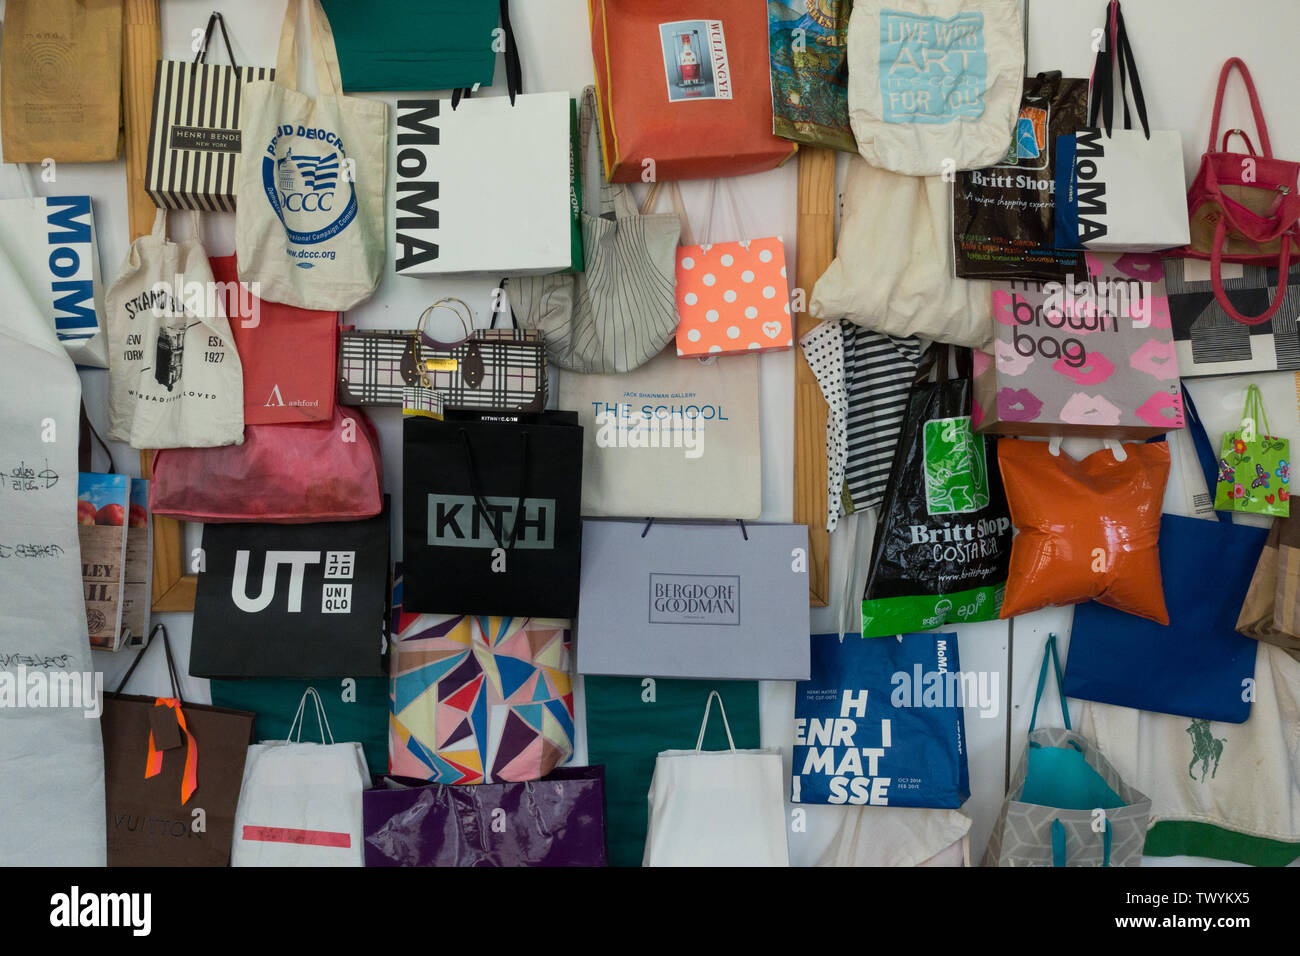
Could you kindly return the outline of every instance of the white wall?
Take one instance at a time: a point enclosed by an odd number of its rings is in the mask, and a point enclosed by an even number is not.
[[[1223,3],[1210,0],[1130,0],[1124,10],[1142,74],[1153,126],[1181,130],[1189,181],[1204,149],[1219,66],[1227,56],[1242,55],[1254,71],[1277,155],[1300,158],[1300,126],[1289,102],[1300,81],[1300,63],[1294,56],[1295,37],[1300,36],[1300,5],[1290,0],[1237,0],[1226,17]],[[961,661],[966,670],[998,671],[1011,700],[1009,728],[1006,708],[990,720],[967,714],[973,796],[966,809],[973,816],[972,855],[978,861],[1002,797],[1007,759],[1017,760],[1026,732],[1035,676],[1046,633],[1069,634],[1071,610],[1046,611],[1020,618],[1011,626],[999,622],[959,628]],[[513,19],[522,54],[526,91],[564,90],[575,96],[593,79],[585,0],[513,0]],[[203,27],[212,8],[223,11],[241,64],[272,64],[283,4],[264,0],[163,0],[163,55],[171,58],[190,59],[190,30]],[[789,521],[792,515],[792,352],[762,357],[764,520]],[[1028,73],[1054,68],[1086,77],[1092,64],[1091,31],[1101,23],[1106,0],[1030,0]],[[374,297],[347,317],[361,327],[412,327],[421,309],[441,296],[455,295],[471,304],[484,325],[490,282],[416,280],[391,274],[391,266]],[[127,253],[124,163],[60,166],[57,183],[41,191],[90,193],[94,198],[105,276],[115,277]],[[752,228],[785,236],[788,260],[794,262],[796,164],[736,181]],[[1243,380],[1200,380],[1191,387],[1208,429],[1216,436],[1240,413]],[[764,743],[790,750],[793,684],[762,687]],[[1259,376],[1276,430],[1300,437],[1293,375]],[[846,811],[809,806],[809,832],[791,836],[792,860],[813,863]],[[400,513],[400,416],[389,409],[375,414],[396,513]],[[210,254],[233,252],[233,215],[209,215],[202,227]],[[87,405],[99,428],[105,427],[106,372],[83,372]],[[136,692],[164,692],[166,683],[160,657],[142,666],[131,687]],[[847,569],[847,531],[837,531],[833,538],[831,580],[837,595]],[[1245,95],[1235,86],[1227,101],[1226,126],[1250,126]],[[190,615],[163,615],[184,660],[190,639]],[[126,655],[95,654],[110,688],[127,664]],[[693,220],[704,217],[704,185],[688,182],[683,189]],[[837,630],[838,607],[812,611],[812,631]],[[125,446],[114,448],[119,468],[138,474],[137,455]],[[11,169],[0,170],[0,197],[20,194]],[[186,692],[206,701],[206,681],[186,677]],[[1098,446],[1080,440],[1066,445],[1077,456]],[[299,29],[301,62],[309,61],[304,29]],[[798,282],[808,289],[817,277],[799,276]]]

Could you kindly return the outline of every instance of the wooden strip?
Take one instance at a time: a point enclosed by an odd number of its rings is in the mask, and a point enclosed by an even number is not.
[[[831,542],[826,527],[828,501],[826,439],[827,406],[814,375],[800,349],[796,348],[794,427],[795,431],[794,522],[809,527],[809,561],[810,605],[827,606],[830,596],[829,550]],[[836,154],[833,150],[799,147],[796,285],[803,291],[804,309],[796,314],[795,333],[796,341],[819,323],[805,309],[813,287],[834,257],[835,169]]]
[[[182,522],[161,516],[153,516],[153,563],[151,608],[155,612],[193,612],[198,578],[195,574],[186,574],[186,556],[184,548],[184,526]],[[152,479],[152,463],[154,451],[143,449],[140,453],[141,476],[147,479]]]
[[[129,227],[132,240],[151,231],[156,212],[156,206],[146,190],[147,160],[154,83],[161,47],[159,0],[125,0],[122,69],[122,79]]]

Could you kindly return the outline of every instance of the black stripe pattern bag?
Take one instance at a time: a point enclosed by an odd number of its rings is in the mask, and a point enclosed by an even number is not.
[[[237,67],[222,15],[214,11],[208,22],[201,46],[193,62],[160,59],[156,72],[145,187],[156,205],[164,208],[230,212],[235,210],[235,193],[242,143],[240,124],[243,85],[248,82],[273,79],[275,70],[267,67]],[[214,27],[218,25],[231,63],[227,66],[205,62]]]

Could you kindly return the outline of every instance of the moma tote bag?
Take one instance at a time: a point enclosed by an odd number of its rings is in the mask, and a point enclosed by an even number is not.
[[[0,124],[3,128],[3,161],[40,163],[48,157],[60,163],[104,162],[116,159],[120,143],[123,28],[123,0],[13,0],[6,4],[0,59]]]
[[[849,67],[848,96],[849,116],[861,156],[874,166],[911,176],[927,176],[992,166],[1007,154],[1020,110],[1024,68],[1021,3],[1017,0],[854,0],[848,31]]]
[[[379,282],[385,255],[384,201],[387,169],[388,107],[383,102],[343,96],[333,37],[319,0],[307,0],[319,97],[312,99],[297,89],[298,68],[295,41],[300,0],[289,0],[281,33],[274,80],[259,80],[244,84],[242,115],[243,162],[237,179],[236,248],[240,279],[259,284],[261,298],[307,309],[343,312],[367,298]]]
[[[178,243],[167,240],[167,211],[159,209],[151,233],[135,240],[122,270],[106,295],[109,341],[109,438],[142,449],[224,446],[243,442],[243,381],[240,360],[200,235],[199,214],[190,212],[191,237]]]

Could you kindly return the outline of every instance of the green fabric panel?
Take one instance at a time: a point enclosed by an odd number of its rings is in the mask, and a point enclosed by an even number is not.
[[[611,866],[641,866],[648,819],[648,794],[657,754],[667,749],[694,749],[710,691],[717,690],[722,698],[737,749],[755,749],[760,746],[758,682],[655,679],[655,703],[644,702],[643,678],[585,676],[584,680],[588,763],[605,767],[607,841]],[[722,750],[728,747],[725,731],[715,704],[703,745],[705,750]]]
[[[252,678],[244,680],[210,680],[212,701],[215,706],[255,712],[254,737],[256,741],[285,739],[299,704],[308,687],[315,687],[320,695],[335,742],[361,742],[371,774],[385,774],[388,768],[387,738],[389,705],[389,681],[385,678],[356,678],[355,702],[343,700],[343,678],[294,679]],[[309,698],[306,705],[302,740],[320,741],[314,704]]]
[[[492,48],[499,21],[499,2],[493,0],[322,0],[335,40],[344,91],[439,91],[482,84],[486,88],[493,83],[496,54]]]
[[[1143,853],[1150,856],[1164,856],[1187,855],[1235,862],[1257,866],[1286,866],[1300,857],[1300,842],[1286,842],[1243,834],[1210,824],[1187,821],[1164,821],[1157,824],[1148,832]]]

